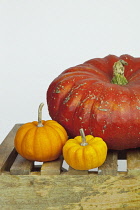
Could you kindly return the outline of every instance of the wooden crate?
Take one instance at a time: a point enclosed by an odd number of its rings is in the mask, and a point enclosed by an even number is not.
[[[105,163],[95,171],[94,170],[86,171],[78,171],[71,168],[70,166],[67,171],[63,166],[63,157],[61,157],[55,161],[43,163],[42,165],[38,166],[33,162],[25,159],[18,155],[14,148],[14,138],[17,130],[22,124],[16,124],[4,140],[0,146],[0,209],[5,210],[10,210],[19,209],[26,210],[30,209],[45,210],[86,210],[92,210],[95,208],[100,210],[105,209],[109,210],[113,209],[127,209],[131,210],[136,209],[140,209],[140,148],[123,151],[109,151]],[[122,171],[118,171],[118,164],[121,159],[127,162],[127,170]]]

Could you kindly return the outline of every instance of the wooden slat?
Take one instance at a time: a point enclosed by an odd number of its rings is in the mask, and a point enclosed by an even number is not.
[[[19,155],[18,155],[15,160],[10,170],[11,175],[29,175],[33,166],[33,161],[31,161],[27,160]]]
[[[140,175],[140,148],[136,148],[138,149],[132,149],[127,151],[127,164],[128,174],[133,173],[139,173]]]
[[[41,168],[41,175],[59,175],[61,172],[61,170],[63,159],[62,157],[58,158],[57,160],[48,162],[44,162]]]
[[[87,175],[88,174],[88,170],[77,170],[73,169],[70,165],[69,167],[68,174],[71,175]]]
[[[10,167],[14,161],[17,155],[17,153],[15,149],[14,148],[14,141],[15,135],[18,129],[21,125],[22,124],[16,124],[6,137],[0,146],[0,174],[5,170],[9,170]]]
[[[117,175],[117,152],[115,151],[111,151],[113,150],[109,151],[108,152],[106,160],[103,165],[98,168],[98,174],[101,175]]]

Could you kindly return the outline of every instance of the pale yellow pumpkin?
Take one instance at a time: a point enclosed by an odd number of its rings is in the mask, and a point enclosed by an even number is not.
[[[107,154],[107,146],[103,139],[99,137],[94,137],[91,135],[84,136],[83,130],[80,129],[81,133],[81,136],[78,136],[73,139],[69,139],[65,144],[63,148],[63,154],[64,158],[68,165],[77,170],[88,170],[99,167],[100,166],[105,162]]]

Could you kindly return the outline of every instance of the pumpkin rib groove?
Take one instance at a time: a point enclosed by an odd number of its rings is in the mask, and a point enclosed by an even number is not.
[[[95,106],[97,106],[96,103],[97,105],[99,101],[99,105],[97,109],[99,109],[99,106],[103,105],[102,104],[101,100],[102,102],[103,99],[102,98],[104,94],[102,93],[104,93],[106,89],[104,84],[102,84],[102,89],[98,94],[97,96],[96,94],[96,98],[100,99],[98,100],[94,100],[92,103],[92,108],[91,109],[89,123],[90,121],[89,127],[93,129],[93,132],[91,129],[90,132],[92,135],[97,135],[95,133],[96,129],[93,127],[96,126],[98,124],[97,120],[97,116],[95,119],[95,115],[97,115],[97,110],[95,110]],[[94,122],[93,120],[94,118]]]
[[[91,107],[91,111],[90,110],[89,127],[90,128],[89,130],[91,135],[94,135],[94,128],[93,131],[90,129],[95,126],[94,125],[97,123],[94,123],[93,119],[94,119],[95,116],[95,111],[93,109],[94,109],[95,105],[98,102],[94,100]],[[100,97],[96,95],[95,98]],[[102,90],[103,91],[103,89]],[[101,94],[100,95],[101,95]],[[93,111],[92,111],[93,110]]]
[[[52,91],[47,91],[47,95],[48,107],[50,105],[52,109],[52,106],[51,105],[53,100],[55,100],[56,96],[61,95],[59,93],[61,92],[60,87],[64,86],[64,90],[63,91],[65,90],[65,86],[61,84],[65,83],[64,82],[63,80],[61,81],[59,81],[59,76],[58,79],[58,83],[55,83],[55,85],[53,86],[50,85],[50,89],[52,89]],[[59,99],[60,104],[61,103],[62,97],[62,95]],[[69,78],[65,78],[66,80]],[[72,85],[73,84],[71,84],[70,89]],[[56,78],[54,81],[55,82]],[[57,99],[58,101],[58,96]]]
[[[96,147],[93,148],[91,145],[89,145],[93,152],[96,153],[96,158],[97,156],[96,160],[98,161],[97,166],[99,162],[99,157]],[[94,160],[93,159],[93,161],[94,161]]]
[[[97,164],[99,168],[100,164],[101,166],[100,157],[102,157],[102,151],[99,156],[98,151],[99,153],[100,151],[100,147],[99,147],[97,152],[97,150],[96,146],[94,149],[96,153],[98,162]]]
[[[73,155],[76,153],[77,149],[77,145],[73,146],[71,146],[65,151],[67,152],[65,156],[69,157],[68,158],[67,161],[68,165],[73,166],[73,158],[75,161],[75,155]],[[74,149],[75,147],[76,149],[75,151]],[[74,150],[74,154],[73,151],[73,149]],[[66,159],[65,158],[65,160],[66,160]]]
[[[55,142],[54,141],[52,145],[52,138],[53,140],[52,136],[48,136],[48,134],[47,134],[47,138],[48,142],[47,142],[50,147],[49,146],[49,151],[52,151],[50,153],[51,155],[49,156],[52,156],[52,153],[54,155],[56,149],[55,145],[56,141]],[[56,137],[57,136],[56,140],[57,138],[57,142],[59,142],[59,148],[60,146],[60,140],[61,140],[59,135],[58,137],[58,132],[57,134],[56,130],[49,126],[49,130],[50,132],[50,128],[52,130],[51,133],[53,132],[53,138],[55,136]],[[47,158],[50,160],[48,161],[51,161],[51,157]],[[48,129],[48,128],[45,127],[47,133]],[[57,146],[58,148],[58,145]]]
[[[33,128],[34,130],[34,127],[31,128],[27,130],[29,131],[26,131],[23,137],[23,138],[21,145],[21,149],[20,147],[21,154],[23,154],[23,150],[24,140],[28,134]]]
[[[60,103],[63,105],[65,98],[66,98],[70,97],[68,96],[72,94],[69,93],[71,92],[71,88],[73,88],[73,86],[75,82],[76,81],[74,81],[71,86],[70,90],[67,92],[66,92],[64,96],[60,98],[62,99],[59,100],[59,104]],[[62,109],[60,106],[58,109],[58,112],[56,112],[54,117],[52,118],[54,119],[56,119],[54,120],[58,119]],[[65,78],[65,82],[67,82],[67,79],[69,83],[69,79]],[[61,85],[64,81],[62,79]],[[56,87],[58,86],[57,84]]]
[[[107,153],[107,148],[106,144],[102,139],[97,137],[93,137],[92,135],[88,135],[84,137],[84,131],[82,132],[83,129],[80,129],[81,133],[80,131],[81,136],[77,136],[73,139],[68,140],[64,146],[63,149],[63,153],[64,159],[68,164],[68,165],[77,170],[89,170],[95,168],[104,163]],[[83,144],[84,142],[88,144]],[[98,153],[99,151],[99,155]]]
[[[86,91],[86,93],[83,97],[82,93],[78,104],[76,107],[74,112],[73,113],[72,120],[73,118],[73,123],[71,124],[75,125],[74,128],[73,132],[75,133],[75,127],[77,131],[77,129],[79,130],[81,126],[78,128],[77,127],[76,125],[77,123],[75,120],[76,114],[77,116],[77,112],[79,109],[80,106],[80,109],[84,109],[84,105],[86,101],[87,99],[88,101],[88,94]],[[86,100],[84,100],[85,96],[86,95],[87,95],[86,98]],[[81,117],[82,119],[83,122],[83,116]]]
[[[27,127],[26,129],[25,125],[25,123],[22,128],[26,131],[23,132],[25,132],[24,136],[21,132],[21,126],[18,130],[18,136],[16,136],[16,138],[14,140],[14,144],[15,144],[18,151],[22,151],[22,141],[20,139],[21,133],[23,136],[23,140],[24,138],[24,137],[26,134]],[[20,144],[19,142],[20,140]]]
[[[113,120],[116,115],[115,111],[114,111],[116,108],[116,102],[115,104],[116,100],[114,102],[113,99],[114,98],[112,94],[111,95],[110,101],[112,101],[112,102],[109,107],[110,112],[109,110],[109,112],[107,126],[108,128],[108,124],[110,128],[110,132],[112,129],[112,132],[114,128],[114,124]],[[112,143],[114,146],[114,140],[112,136],[112,133],[110,136],[111,145]],[[115,92],[116,88],[112,90],[114,91],[115,95],[116,93]],[[108,146],[109,148],[108,140],[106,141]],[[103,139],[105,137],[101,135],[100,135]]]
[[[91,148],[92,149],[92,151],[94,151],[91,145],[84,146],[84,148],[83,148],[83,160],[84,160],[83,162],[84,162],[84,168],[87,168],[88,171],[89,169],[93,168],[91,167],[92,164],[91,164],[91,162],[94,162],[92,161],[93,159],[92,159],[93,154],[91,153],[91,151],[90,151],[90,154],[88,154],[86,153],[87,148]],[[87,166],[87,163],[88,163],[88,166]],[[89,159],[91,160],[89,161]],[[88,161],[87,160],[88,159]],[[92,160],[91,159],[92,159]]]
[[[81,87],[80,83],[78,89],[76,85],[77,84],[73,85],[76,87],[72,87],[71,91],[67,93],[68,94],[64,97],[66,98],[63,98],[62,102],[63,101],[61,105],[61,107],[64,107],[69,104],[67,103],[70,103],[70,98],[71,100],[70,96],[75,93],[74,92],[76,89],[76,93],[80,88]],[[73,112],[73,116],[71,116],[71,119],[72,121],[76,113],[77,107],[79,106],[80,102],[77,102],[79,103],[75,106],[75,110]],[[59,112],[57,118],[58,116],[57,121],[59,117],[60,115],[62,119],[63,113]],[[69,99],[65,104],[64,101],[68,98]],[[58,121],[63,125],[63,124],[62,120]],[[80,101],[82,97],[82,94],[79,99]],[[66,119],[66,116],[63,117]],[[68,130],[70,129],[68,128],[67,128]],[[63,108],[62,109],[63,111]],[[72,123],[73,125],[73,122]]]
[[[95,73],[97,77],[102,75],[103,76],[104,76],[105,78],[109,76],[106,74],[106,72],[101,71],[99,68],[92,64],[86,64],[84,65],[83,63],[83,65],[77,68],[77,66],[71,68],[71,72],[69,69],[67,69],[61,73],[65,76],[69,76],[72,77],[76,76],[79,77],[79,74],[87,77],[88,76],[92,76],[93,74],[94,73]],[[86,68],[86,72],[82,70],[84,66],[85,70]]]
[[[133,104],[133,100],[130,100],[130,105],[129,106],[130,110],[129,115],[130,115],[130,119],[133,119],[134,117],[133,105],[131,104]],[[137,98],[136,95],[135,90],[132,89],[128,87],[128,89],[130,93],[131,97],[133,94],[133,97]],[[139,116],[135,116],[135,120],[137,117],[139,121],[140,119],[140,113]],[[133,137],[131,133],[131,135],[129,134],[131,140]],[[130,129],[132,126],[130,122],[130,124]],[[130,141],[130,139],[128,143],[132,143]],[[131,122],[131,120],[128,121]],[[137,146],[138,145],[134,146],[137,147]]]
[[[139,74],[140,76],[140,70],[137,71],[131,74],[128,78],[129,83],[129,87],[134,86],[135,88],[135,83],[138,79],[138,84],[137,84],[140,88],[140,85],[139,80],[140,80],[138,76]],[[128,85],[127,84],[127,86],[128,86]]]
[[[85,152],[81,149],[80,145],[78,148],[77,146],[77,149],[74,154],[74,158],[76,165],[78,165],[79,167],[79,162],[81,167],[81,163],[83,166],[82,167],[86,166],[85,165],[85,161],[83,160],[84,156],[83,152]],[[81,158],[79,158],[78,154],[79,156],[79,152],[78,151],[82,152],[81,153]]]
[[[62,136],[60,134],[60,130],[62,132],[62,131],[59,127],[55,126],[54,127],[55,128],[59,129],[59,132],[55,129],[54,133],[55,131],[55,135],[56,133],[59,138],[59,142],[61,143],[61,148],[63,145],[62,140]],[[52,126],[48,125],[48,127],[53,129],[53,128]],[[64,133],[62,133],[62,134],[63,134]]]
[[[51,121],[53,120],[49,120],[53,123],[48,123],[50,124],[47,123],[47,126],[53,128],[51,129],[56,128],[60,131],[61,131],[61,136],[60,135],[60,132],[57,131],[58,135],[59,135],[61,140],[62,142],[62,138],[60,137],[63,135],[63,139],[65,139],[67,136],[67,134],[63,127],[59,124],[57,123],[56,125],[56,121],[53,122]],[[51,126],[51,124],[52,124],[52,125]],[[63,141],[63,143],[64,143],[64,142]]]
[[[109,55],[103,58],[95,58],[80,64],[80,67],[76,66],[70,68],[62,72],[51,84],[47,91],[48,93],[47,103],[49,104],[48,109],[51,117],[62,123],[63,126],[67,129],[70,136],[77,136],[79,132],[79,128],[84,128],[86,134],[92,133],[97,136],[101,136],[107,144],[110,150],[111,149],[119,150],[140,147],[140,75],[140,58],[136,58],[130,55],[124,54],[119,57],[114,55]],[[71,85],[71,89],[78,84],[82,83],[84,80],[87,84],[84,88],[82,87],[78,90],[78,94],[82,94],[84,96],[80,98],[80,96],[76,98],[75,91],[71,92],[71,100],[66,104],[70,107],[63,106],[63,96],[67,97],[66,93],[68,94],[67,89],[65,94],[61,95],[61,92],[57,94],[51,96],[57,98],[53,99],[49,97],[58,85],[65,77],[65,89]],[[124,74],[128,82],[126,85],[112,84],[112,80],[108,79],[113,77],[114,73],[114,64],[120,60],[124,60],[128,64],[125,68]],[[91,90],[92,94],[99,97],[98,100],[92,99],[87,99],[89,90]],[[82,99],[84,102],[81,107],[78,105],[82,103]],[[91,78],[89,77],[91,72]],[[86,109],[89,113],[86,113]],[[72,90],[68,89],[69,92]],[[78,72],[78,68],[80,69]]]
[[[101,93],[97,92],[99,93],[94,93],[94,97],[95,97],[93,103],[92,101],[92,106],[89,112],[90,112],[90,116],[91,114],[91,109],[92,111],[93,106],[95,106],[96,102],[97,104],[100,97],[101,94],[102,96],[102,91]],[[91,91],[91,88],[87,88],[87,90],[85,95],[83,95],[82,101],[83,101],[80,111],[81,110],[85,108],[85,104],[86,102],[89,98],[88,99],[88,94],[87,92]],[[94,84],[92,88],[94,89],[94,87],[98,87],[97,86],[101,88],[103,92],[104,86],[104,84],[99,81],[95,81],[97,82],[94,82]],[[82,125],[78,128],[76,127],[76,123],[74,127],[77,128],[78,131]],[[90,128],[90,124],[91,120],[90,120],[89,121],[89,126]],[[83,114],[82,116],[81,114],[81,118],[84,118]],[[89,134],[86,132],[89,132],[85,130],[86,134]],[[73,122],[75,118],[73,116]],[[91,97],[92,99],[93,97],[93,96]],[[86,100],[84,100],[85,97]],[[91,119],[91,115],[90,117],[90,119]],[[78,106],[77,109],[79,108]],[[87,95],[87,96],[84,96],[86,95]]]
[[[69,94],[70,96],[74,90],[73,86],[76,84],[73,84],[72,88],[73,89],[68,92],[67,93],[65,96],[65,97],[62,98],[60,102],[60,104],[62,100],[63,102],[63,98],[68,98]],[[65,78],[63,79],[67,80],[67,78]],[[63,80],[62,78],[61,84],[63,81]],[[55,86],[59,86],[59,82],[58,85]],[[57,118],[56,115],[55,118]],[[93,76],[93,71],[92,74]],[[77,77],[79,77],[78,75]],[[85,76],[86,76],[86,75],[85,74]],[[73,76],[72,77],[73,79]],[[97,78],[96,77],[96,79],[97,79]],[[69,82],[69,79],[68,80]],[[86,80],[87,80],[87,79],[86,78]],[[82,81],[82,83],[83,83],[83,82]],[[76,88],[77,90],[77,87]],[[73,91],[72,92],[72,90],[73,90]],[[67,95],[68,96],[66,96],[66,95]],[[58,113],[59,113],[59,112],[58,111]]]
[[[61,142],[62,146],[65,142],[65,139],[68,137],[66,132],[63,127],[55,123],[54,125],[47,125],[53,129],[54,128],[56,128],[60,131],[58,132],[57,130],[57,133],[59,136],[61,140]],[[63,134],[63,139],[62,137]],[[61,132],[61,136],[60,134]],[[56,131],[56,130],[55,129],[55,131]],[[62,143],[62,141],[63,141],[63,142]]]
[[[42,108],[44,104],[42,102],[39,106],[38,111],[38,121],[34,121],[30,123],[27,123],[21,126],[17,131],[15,136],[14,143],[15,148],[20,155],[25,158],[31,161],[39,161],[43,162],[56,160],[61,154],[62,152],[63,146],[66,142],[68,139],[67,133],[64,127],[61,126],[58,122],[51,120],[48,121],[42,120]]]
[[[21,155],[24,156],[23,153],[24,155],[24,151],[28,152],[27,151],[25,148],[25,144],[28,149],[27,144],[29,139],[28,136],[32,130],[34,130],[35,127],[33,127],[26,132],[21,144],[21,148],[20,152],[21,150]],[[29,159],[28,158],[27,156],[28,156],[26,152],[25,154],[25,158]],[[30,139],[32,139],[31,137]],[[26,141],[26,145],[25,143]]]
[[[88,109],[89,115],[90,116],[91,116],[91,112],[93,104],[89,103],[92,104],[88,106],[88,108],[89,110]],[[81,108],[81,109],[85,109],[86,105],[86,101],[85,100]],[[90,131],[89,127],[90,129],[90,123],[91,121],[89,119],[89,126],[87,126],[89,130]],[[84,123],[85,124],[83,121],[83,125],[81,127],[85,128],[84,127]],[[85,114],[86,116],[87,118],[87,114]],[[81,120],[84,121],[84,120],[85,119]],[[91,118],[90,117],[90,119],[91,119]],[[88,131],[87,130],[87,132],[88,132]]]
[[[93,66],[103,72],[105,72],[103,73],[107,75],[108,71],[105,70],[110,68],[109,67],[107,60],[106,62],[106,59],[102,59],[102,60],[99,58],[94,58],[96,59],[91,59],[85,62],[87,64],[89,64]],[[104,66],[105,63],[105,68]],[[104,64],[103,62],[104,60]]]
[[[48,136],[48,132],[47,134],[49,127],[48,129],[48,125],[47,127],[45,126],[44,125],[44,130],[47,132],[44,132],[44,133],[46,140],[46,146],[47,144],[46,148],[46,152],[47,156],[46,154],[48,161],[50,161],[52,155],[50,155],[48,156],[47,152],[49,149],[49,153],[52,154],[53,152],[53,147],[51,143],[51,139],[52,140],[50,136]],[[55,131],[51,128],[53,131],[53,132]],[[44,162],[45,162],[45,161],[44,160]]]
[[[129,105],[127,101],[127,103],[129,108],[129,111],[127,115],[127,122],[128,120],[127,125],[128,126],[130,130],[131,126],[131,120],[133,116],[132,105],[133,101],[131,100],[129,100]],[[135,95],[131,88],[128,87],[130,86],[127,86],[129,94],[129,97],[133,95],[134,96]],[[131,140],[133,137],[133,136],[129,134]],[[129,145],[130,141],[130,139],[128,143]],[[129,120],[128,118],[129,116]]]
[[[37,126],[34,133],[33,141],[32,146],[33,144],[33,150],[32,148],[33,152],[34,153],[36,154],[34,155],[38,154],[36,151],[36,141],[39,139],[36,138],[38,129],[38,128]],[[43,148],[41,148],[40,140],[39,142],[40,146],[39,151]],[[42,128],[42,127],[41,126],[41,128]],[[39,127],[39,129],[40,129],[40,128]]]

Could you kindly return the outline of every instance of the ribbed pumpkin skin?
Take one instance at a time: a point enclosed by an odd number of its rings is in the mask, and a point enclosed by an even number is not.
[[[17,151],[21,156],[29,160],[36,161],[40,161],[42,162],[55,160],[56,159],[61,155],[63,147],[68,138],[67,134],[64,128],[59,124],[55,121],[51,120],[45,121],[42,120],[43,127],[37,127],[38,123],[37,121],[36,121],[22,125],[18,130],[16,134],[14,143]]]
[[[78,136],[73,139],[68,140],[64,146],[63,149],[63,155],[66,162],[73,168],[77,170],[87,170],[92,169],[98,167],[102,165],[106,159],[107,153],[107,148],[106,144],[101,138],[97,137],[94,138],[92,135],[87,135],[86,138],[86,142],[89,144],[86,146],[82,146],[80,145],[82,141],[81,138],[81,136]]]
[[[129,55],[123,55],[119,57],[112,55],[110,55],[103,58],[98,58],[92,59],[80,65],[68,69],[62,72],[50,85],[47,91],[47,101],[49,113],[52,119],[60,123],[67,131],[69,136],[72,138],[79,135],[79,129],[83,128],[86,135],[90,134],[94,136],[100,136],[106,142],[109,149],[121,150],[124,149],[140,147],[140,58],[135,58]],[[125,68],[125,75],[128,81],[127,85],[122,86],[110,83],[113,76],[113,67],[114,63],[121,59],[125,61],[129,64]]]

